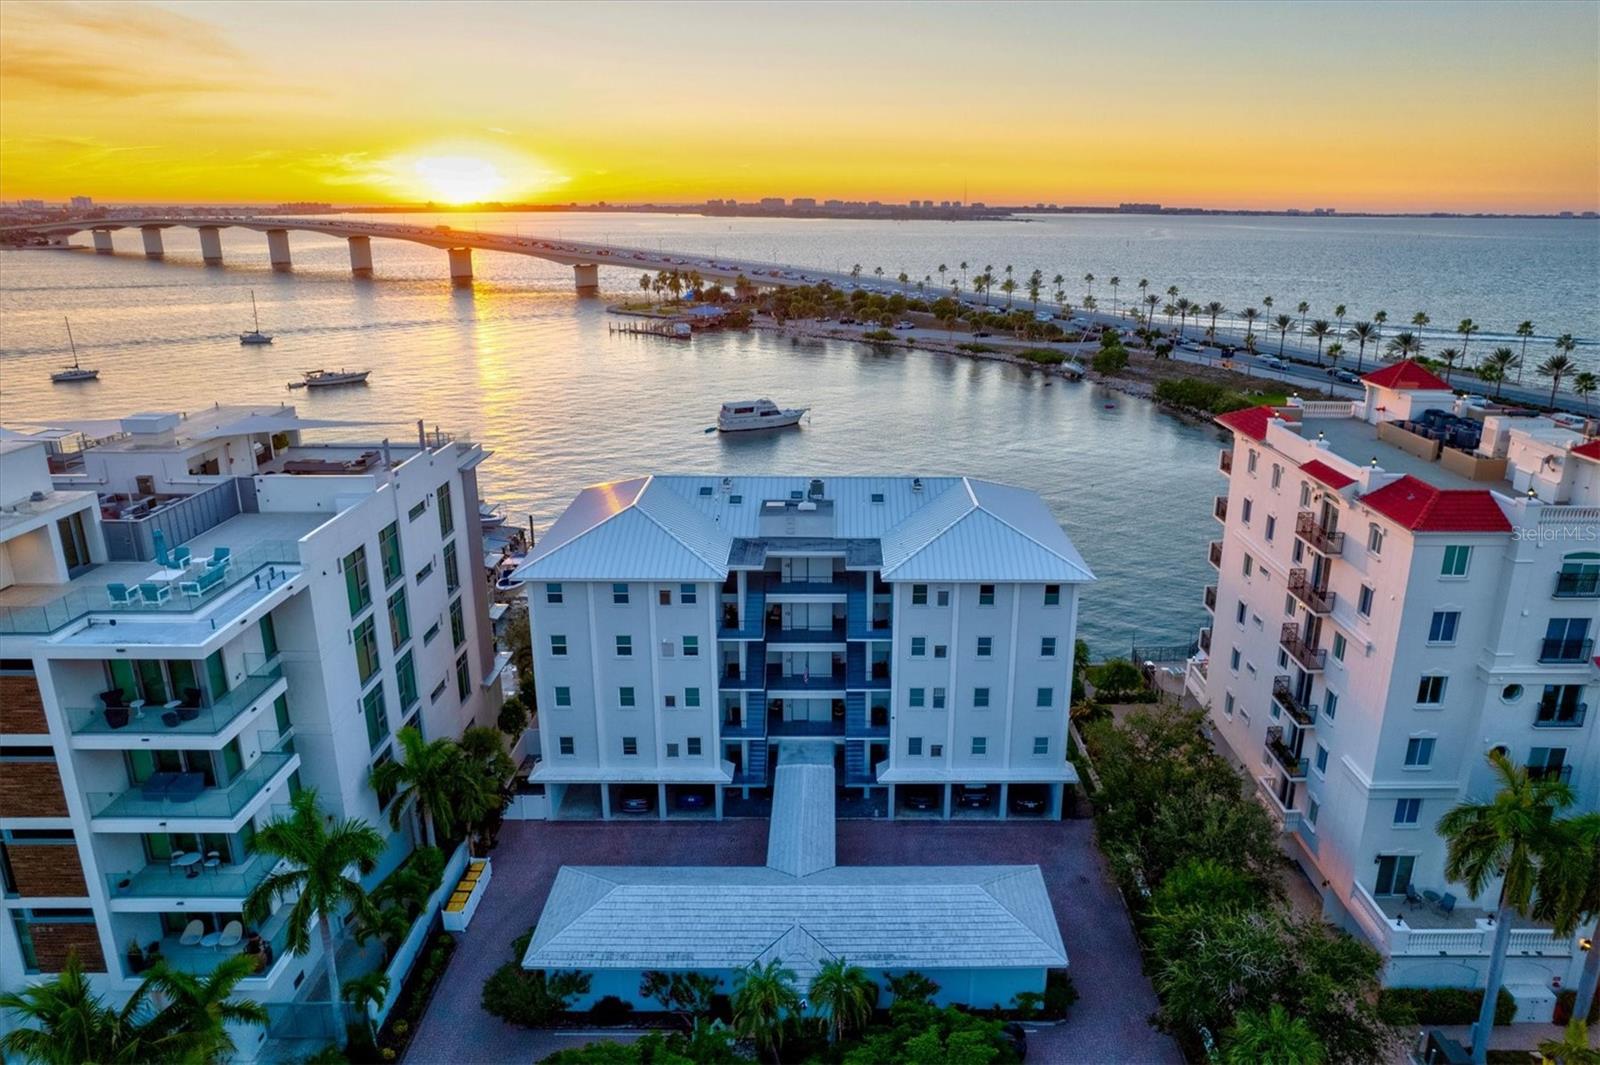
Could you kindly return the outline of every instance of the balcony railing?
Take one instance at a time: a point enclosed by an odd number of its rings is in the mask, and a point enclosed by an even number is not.
[[[1208,611],[1214,613],[1215,611],[1217,596],[1217,586],[1213,584],[1205,587],[1203,597],[1205,606]]]
[[[1557,766],[1527,766],[1526,771],[1529,779],[1566,783],[1571,783],[1573,765],[1565,764]]]
[[[764,641],[770,644],[779,644],[814,643],[823,644],[844,643],[846,639],[845,622],[841,619],[830,627],[817,629],[803,628],[786,629],[768,625],[763,637]]]
[[[275,856],[253,855],[240,864],[222,864],[210,869],[205,868],[203,861],[184,866],[175,866],[165,862],[151,863],[139,870],[106,874],[108,895],[113,898],[243,898],[271,873],[281,860]]]
[[[1296,517],[1296,535],[1314,549],[1323,554],[1335,556],[1342,552],[1345,533],[1328,529],[1319,523],[1315,515],[1309,511],[1302,511]]]
[[[1224,449],[1219,452],[1219,458],[1218,463],[1219,469],[1223,474],[1231,475],[1233,468],[1233,453],[1231,449]]]
[[[726,691],[761,691],[765,685],[765,679],[760,667],[755,667],[749,670],[742,672],[737,667],[725,670],[719,680],[719,689]]]
[[[1547,639],[1541,641],[1538,657],[1538,662],[1546,664],[1573,663],[1585,663],[1594,653],[1594,639]]]
[[[1600,598],[1600,573],[1586,573],[1558,573],[1553,595],[1557,598]]]
[[[724,738],[744,738],[759,737],[763,735],[762,720],[761,716],[757,714],[749,714],[736,721],[724,719],[721,726],[721,733]]]
[[[208,706],[188,707],[177,701],[165,704],[146,704],[139,708],[68,708],[66,712],[71,731],[77,735],[111,735],[137,737],[168,735],[188,737],[216,735],[252,706],[283,677],[281,661],[275,657],[264,664],[255,666],[240,685]]]
[[[1486,956],[1491,952],[1496,934],[1495,924],[1488,914],[1457,908],[1451,926],[1435,928],[1417,928],[1410,925],[1404,915],[1411,906],[1402,895],[1376,899],[1358,879],[1351,886],[1352,911],[1375,938],[1380,950],[1391,956]],[[1513,927],[1509,933],[1508,953],[1512,956],[1570,956],[1575,948],[1573,936],[1558,936],[1545,927]],[[1394,916],[1389,913],[1385,905],[1398,910]]]
[[[1301,634],[1299,626],[1291,623],[1283,625],[1280,632],[1280,644],[1285,651],[1308,672],[1322,672],[1325,668],[1327,651],[1323,649],[1309,647]]]
[[[1219,496],[1214,499],[1213,516],[1220,522],[1226,523],[1228,508],[1228,498],[1225,496]]]
[[[1296,755],[1283,741],[1283,730],[1281,726],[1271,726],[1267,729],[1265,746],[1272,758],[1281,766],[1291,779],[1302,779],[1306,776],[1308,768],[1308,758]]]
[[[1285,806],[1278,794],[1276,777],[1266,776],[1257,779],[1259,794],[1270,815],[1283,831],[1290,832],[1298,829],[1303,817],[1301,810]]]
[[[1316,708],[1301,702],[1296,696],[1291,684],[1291,678],[1286,675],[1280,675],[1274,678],[1272,693],[1275,703],[1301,727],[1313,727],[1316,719]]]
[[[1222,565],[1223,546],[1222,541],[1213,541],[1209,544],[1208,553],[1208,558],[1211,565],[1219,570]]]
[[[784,675],[780,670],[769,670],[766,679],[766,689],[773,691],[827,691],[842,690],[846,685],[846,672],[842,667],[827,673],[801,674]]]
[[[1200,629],[1198,637],[1198,643],[1200,650],[1204,652],[1208,655],[1211,653],[1212,641],[1212,629],[1208,627]]]
[[[1318,615],[1325,615],[1332,612],[1335,595],[1324,587],[1319,588],[1311,582],[1307,569],[1293,569],[1289,571],[1288,588],[1291,595],[1312,613]]]
[[[1567,705],[1540,703],[1534,724],[1535,728],[1581,728],[1586,721],[1587,703]]]
[[[280,772],[299,763],[299,756],[291,751],[275,751],[266,753],[228,785],[221,787],[195,787],[197,774],[158,774],[143,784],[118,793],[88,793],[91,816],[97,819],[156,818],[166,820],[195,819],[232,819],[249,807]]]

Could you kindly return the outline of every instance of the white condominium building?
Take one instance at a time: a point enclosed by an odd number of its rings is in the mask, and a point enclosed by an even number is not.
[[[368,784],[371,766],[395,756],[393,733],[409,723],[433,739],[493,720],[500,701],[483,583],[475,469],[482,449],[422,431],[410,444],[302,444],[301,431],[338,425],[299,418],[292,407],[218,408],[195,414],[144,414],[31,435],[6,431],[0,445],[0,901],[0,986],[9,991],[59,970],[74,951],[100,990],[114,1001],[130,992],[152,952],[178,967],[206,972],[223,956],[242,951],[258,956],[258,971],[239,992],[269,1005],[304,998],[321,949],[299,959],[285,951],[287,907],[258,925],[242,919],[243,900],[275,864],[250,848],[254,833],[302,787],[315,787],[329,815],[365,819],[391,839],[370,887],[411,851],[412,831],[391,832],[385,802]],[[240,1032],[240,1055],[257,1055],[267,1033]]]
[[[1189,686],[1282,823],[1290,850],[1322,891],[1327,915],[1364,935],[1386,955],[1389,983],[1416,986],[1481,985],[1487,965],[1497,890],[1477,899],[1445,876],[1445,846],[1434,825],[1459,800],[1488,798],[1496,787],[1485,755],[1496,749],[1530,771],[1571,781],[1582,808],[1594,809],[1600,791],[1600,741],[1586,713],[1600,692],[1595,636],[1600,624],[1600,444],[1542,418],[1470,407],[1424,367],[1403,361],[1366,375],[1362,401],[1252,408],[1217,418],[1235,437],[1219,458],[1229,489],[1214,505],[1224,533],[1209,551],[1220,578],[1204,592],[1214,620],[1189,671]],[[1521,1003],[1520,1020],[1546,1017],[1560,981],[1570,986],[1582,962],[1575,944],[1542,928],[1514,929],[1506,984]]]
[[[1077,779],[1065,753],[1079,587],[1094,578],[1042,500],[1034,492],[975,479],[947,477],[753,477],[705,475],[644,477],[585,488],[534,549],[519,574],[527,583],[535,651],[542,759],[530,779],[546,785],[554,817],[722,815],[724,798],[767,794],[782,739],[815,738],[833,743],[840,784],[897,815],[950,816],[952,805],[973,816],[1059,815],[1063,785]]]

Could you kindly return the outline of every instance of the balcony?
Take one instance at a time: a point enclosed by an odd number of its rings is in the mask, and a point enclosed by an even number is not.
[[[784,581],[778,573],[766,574],[765,593],[770,597],[825,596],[836,599],[845,596],[849,590],[847,581],[843,579],[824,581]]]
[[[1228,506],[1228,498],[1225,496],[1218,496],[1214,498],[1213,515],[1216,520],[1225,524],[1227,520]]]
[[[94,738],[87,742],[74,742],[80,748],[162,747],[167,748],[193,747],[198,737],[217,737],[225,733],[233,723],[263,700],[284,690],[281,660],[276,658],[254,667],[237,687],[209,705],[185,706],[182,700],[125,709],[119,714],[106,708],[67,708],[66,714],[70,730],[76,738]],[[159,744],[150,742],[155,736],[183,742]]]
[[[1344,541],[1344,533],[1331,530],[1320,524],[1313,513],[1309,511],[1302,511],[1297,516],[1295,530],[1297,537],[1322,554],[1335,557],[1341,554]]]
[[[723,674],[719,679],[719,689],[725,691],[761,691],[765,686],[765,680],[759,666],[742,672],[735,666],[724,670]]]
[[[797,720],[783,720],[781,713],[769,716],[768,733],[770,737],[801,737],[805,738],[840,737],[845,736],[845,723],[843,718],[831,721]]]
[[[1267,729],[1265,747],[1273,759],[1286,773],[1291,780],[1305,779],[1308,768],[1308,758],[1296,755],[1283,741],[1283,730],[1281,726],[1271,726]]]
[[[1208,612],[1214,614],[1216,605],[1217,595],[1217,585],[1208,585],[1204,588],[1203,597],[1205,607]]]
[[[1212,642],[1212,630],[1209,626],[1198,631],[1198,645],[1199,649],[1209,656],[1211,652]]]
[[[1291,683],[1291,678],[1286,675],[1279,675],[1273,680],[1272,695],[1274,701],[1299,727],[1306,728],[1314,726],[1317,712],[1314,706],[1304,704],[1295,696]]]
[[[1492,912],[1462,904],[1447,914],[1430,905],[1411,902],[1402,895],[1376,897],[1358,880],[1351,887],[1351,909],[1376,946],[1387,956],[1488,956],[1492,951],[1496,931]],[[1568,957],[1575,951],[1574,936],[1558,937],[1547,927],[1514,925],[1509,933],[1508,956],[1514,958],[1527,956]]]
[[[764,735],[761,714],[751,713],[736,720],[724,718],[721,724],[721,734],[724,739],[758,738]]]
[[[1280,646],[1304,669],[1309,672],[1322,672],[1325,668],[1327,650],[1308,646],[1301,634],[1299,626],[1291,623],[1283,625],[1280,632]]]
[[[1208,551],[1208,560],[1213,567],[1220,570],[1222,565],[1223,545],[1222,541],[1213,541],[1209,544]]]
[[[271,751],[262,754],[257,761],[225,787],[206,787],[199,773],[159,773],[143,784],[118,793],[88,793],[91,816],[97,822],[117,820],[207,821],[230,821],[240,816],[267,793],[280,777],[285,777],[300,765],[299,755],[291,751]]]
[[[106,874],[107,892],[111,900],[124,899],[176,898],[242,899],[269,875],[281,859],[265,855],[253,855],[240,864],[226,864],[207,871],[202,863],[184,867],[175,867],[167,863],[151,863],[139,870]]]
[[[829,628],[823,629],[786,629],[769,626],[764,635],[765,642],[771,644],[843,644],[846,640],[845,625],[842,618]]]
[[[1600,598],[1600,573],[1584,572],[1580,573],[1558,573],[1553,595],[1556,598]]]
[[[1219,452],[1218,467],[1221,472],[1226,475],[1231,475],[1233,468],[1233,453],[1231,449],[1224,449]]]
[[[1538,766],[1530,765],[1526,767],[1527,775],[1530,780],[1538,780],[1570,784],[1572,776],[1573,765],[1568,764],[1552,766]]]
[[[1325,587],[1319,588],[1312,583],[1306,569],[1293,569],[1289,571],[1288,588],[1290,594],[1314,615],[1326,615],[1332,612],[1335,596]]]
[[[1587,703],[1563,704],[1541,702],[1533,726],[1537,728],[1578,728],[1583,726],[1586,719]]]
[[[1288,832],[1297,831],[1304,816],[1300,810],[1285,806],[1278,793],[1278,782],[1274,776],[1265,776],[1257,779],[1258,793],[1264,806],[1281,831]]]
[[[846,671],[842,668],[838,668],[828,673],[783,675],[778,669],[768,669],[765,686],[768,691],[810,691],[821,692],[842,691],[846,685]]]
[[[1594,650],[1594,639],[1552,639],[1548,638],[1541,641],[1537,661],[1542,664],[1585,664],[1592,657]]]

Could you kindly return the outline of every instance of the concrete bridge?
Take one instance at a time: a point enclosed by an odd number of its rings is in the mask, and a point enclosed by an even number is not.
[[[138,229],[146,258],[164,258],[163,231],[177,226],[198,230],[203,260],[209,266],[224,262],[222,230],[236,229],[265,234],[272,268],[283,271],[292,269],[290,232],[308,232],[344,238],[348,243],[352,275],[369,277],[373,271],[372,239],[403,240],[445,250],[453,283],[469,284],[473,278],[472,253],[475,249],[524,255],[573,266],[576,289],[585,295],[598,292],[598,270],[602,266],[653,273],[665,270],[695,271],[705,280],[741,283],[746,287],[812,284],[824,278],[836,284],[849,284],[851,276],[813,271],[803,274],[791,266],[605,244],[585,243],[555,238],[465,231],[445,225],[430,226],[317,218],[307,219],[265,216],[214,215],[128,218],[51,222],[0,228],[0,241],[39,236],[64,245],[73,234],[90,232],[96,253],[113,254],[113,232],[122,229]],[[900,289],[897,281],[879,282],[887,289]],[[914,286],[906,285],[905,292],[915,294]]]

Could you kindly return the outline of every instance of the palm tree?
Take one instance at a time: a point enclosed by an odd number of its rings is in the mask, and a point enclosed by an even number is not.
[[[1303,1018],[1292,1016],[1281,1004],[1273,1003],[1265,1014],[1252,1010],[1242,1010],[1235,1017],[1233,1026],[1224,1034],[1224,1050],[1222,1061],[1227,1065],[1254,1065],[1260,1061],[1274,1065],[1320,1065],[1325,1059],[1325,1050],[1309,1024]]]
[[[335,989],[341,989],[330,917],[347,908],[361,922],[370,921],[372,905],[359,881],[346,875],[353,866],[360,877],[372,872],[386,845],[380,833],[362,820],[346,819],[328,823],[318,805],[315,790],[307,788],[293,798],[289,818],[276,818],[259,830],[253,846],[257,852],[288,861],[291,868],[269,875],[250,892],[244,903],[244,917],[257,924],[267,917],[276,901],[295,898],[287,920],[287,948],[299,957],[310,951],[312,926],[316,925],[324,958],[330,998],[334,998],[341,1031],[346,1027],[345,1011]]]
[[[1255,321],[1259,318],[1261,313],[1256,307],[1251,306],[1243,309],[1240,314],[1247,324],[1247,331],[1245,339],[1246,346],[1248,347],[1253,339],[1253,328]]]
[[[873,274],[880,282],[884,274],[884,269],[881,265],[874,267]]]
[[[1183,339],[1187,316],[1196,305],[1190,301],[1187,297],[1180,297],[1176,302],[1179,318],[1178,336],[1180,340]]]
[[[948,266],[944,263],[940,263],[937,268],[936,272],[938,273],[940,280],[940,287],[942,288],[944,284],[946,274],[948,270]]]
[[[1419,339],[1419,346],[1418,350],[1420,351],[1420,346],[1421,330],[1425,327],[1430,324],[1430,318],[1425,312],[1419,311],[1413,317],[1411,323]]]
[[[1308,314],[1310,304],[1306,301],[1300,301],[1297,306],[1297,311],[1301,315],[1299,333],[1305,335],[1305,321]]]
[[[1145,302],[1145,297],[1147,296],[1150,283],[1148,279],[1141,277],[1136,286],[1139,290],[1140,295],[1139,302]]]
[[[859,279],[862,268],[861,264],[859,262],[852,265],[850,272],[850,276],[854,279]]]
[[[1150,293],[1143,298],[1147,308],[1146,315],[1145,327],[1148,331],[1153,328],[1153,315],[1156,313],[1160,298],[1156,293]]]
[[[0,1038],[0,1053],[48,1065],[79,1065],[84,1062],[131,1063],[151,1060],[178,1049],[169,1043],[158,1050],[150,1041],[144,1018],[148,1015],[148,983],[143,981],[120,1010],[109,1009],[92,989],[76,953],[72,951],[57,979],[32,985],[19,992],[0,993],[0,1010],[12,1015],[13,1028]]]
[[[652,275],[647,272],[641,275],[639,282],[639,287],[647,294],[651,292],[653,283]]]
[[[388,994],[391,982],[386,973],[375,970],[345,982],[343,986],[343,996],[357,1011],[364,1024],[368,1040],[375,1043],[377,1034],[371,1014],[372,1008],[381,1006]]]
[[[1600,378],[1592,371],[1583,371],[1574,375],[1571,388],[1575,395],[1585,400],[1586,408],[1592,411],[1592,406],[1589,401],[1589,397],[1600,387]]]
[[[427,743],[415,726],[406,726],[395,737],[404,760],[390,760],[375,766],[371,773],[372,787],[380,794],[394,793],[395,799],[390,805],[391,826],[398,829],[412,800],[423,817],[426,844],[437,847],[438,836],[452,836],[458,828],[459,803],[467,790],[465,768],[458,745],[447,737]]]
[[[1336,341],[1329,345],[1327,350],[1330,366],[1336,366],[1344,351],[1344,345],[1340,342]]]
[[[849,1030],[863,1028],[870,1018],[878,997],[878,987],[861,968],[851,965],[841,956],[830,960],[823,965],[810,984],[809,995],[811,1002],[825,1012],[828,1018],[830,1043],[836,1043]]]
[[[266,1008],[254,1000],[232,998],[239,981],[256,974],[256,958],[246,954],[234,954],[220,961],[208,975],[200,976],[174,969],[163,962],[158,963],[146,977],[144,983],[169,1003],[148,1023],[157,1036],[194,1040],[197,1060],[211,1062],[231,1059],[238,1050],[229,1031],[229,1025],[254,1025],[264,1027],[270,1022]]]
[[[1119,276],[1113,275],[1107,282],[1113,293],[1113,316],[1117,315],[1118,311],[1117,294],[1121,281]]]
[[[1495,915],[1495,936],[1482,1004],[1473,1037],[1472,1057],[1475,1065],[1485,1065],[1498,995],[1501,987],[1512,918],[1528,913],[1541,869],[1552,847],[1562,835],[1556,826],[1558,812],[1573,802],[1573,792],[1566,782],[1550,777],[1530,775],[1526,769],[1515,766],[1497,748],[1487,757],[1499,786],[1490,802],[1463,802],[1444,814],[1436,829],[1447,844],[1445,875],[1450,880],[1464,885],[1472,898],[1483,896],[1497,879],[1500,885]]]
[[[1560,1040],[1553,1039],[1541,1041],[1538,1046],[1539,1053],[1545,1062],[1558,1062],[1562,1065],[1600,1065],[1600,1051],[1591,1045],[1584,1019],[1576,1014],[1570,1020]]]
[[[1545,359],[1536,369],[1541,376],[1552,378],[1552,386],[1549,403],[1551,407],[1555,406],[1557,392],[1563,377],[1576,370],[1576,365],[1565,352],[1567,348]],[[1563,339],[1571,341],[1570,335],[1564,335]],[[1557,346],[1561,348],[1561,340],[1557,340]]]
[[[1323,345],[1326,338],[1333,333],[1333,329],[1329,321],[1320,319],[1312,322],[1309,331],[1310,335],[1316,337],[1318,346],[1317,357],[1317,365],[1321,364]]]
[[[1266,313],[1270,314],[1274,305],[1274,297],[1270,295],[1265,295],[1262,300],[1263,307],[1265,308]]]
[[[964,260],[961,260],[958,265],[961,272],[961,282],[964,288],[966,284],[966,275],[968,268],[968,262]]]
[[[1210,316],[1210,325],[1209,334],[1214,342],[1216,338],[1216,320],[1218,316],[1226,310],[1223,304],[1219,301],[1214,300],[1207,303],[1203,309]]]
[[[1161,311],[1167,315],[1169,322],[1169,330],[1173,323],[1173,319],[1177,312],[1177,308],[1175,304],[1171,302],[1166,302]]]
[[[1511,348],[1502,346],[1490,353],[1478,369],[1479,377],[1486,381],[1491,381],[1496,384],[1495,395],[1496,400],[1500,397],[1502,384],[1513,366],[1520,366],[1521,358]]]
[[[1439,351],[1438,358],[1446,364],[1445,382],[1449,383],[1455,362],[1462,357],[1462,351],[1453,347],[1446,347]]]
[[[1463,318],[1455,329],[1464,338],[1461,347],[1461,354],[1464,360],[1471,336],[1480,330],[1480,326],[1469,318]]]
[[[1419,353],[1421,345],[1415,334],[1409,331],[1402,331],[1390,338],[1385,347],[1386,352],[1393,358],[1400,359],[1409,358]]]
[[[1035,269],[1029,276],[1026,283],[1033,309],[1037,312],[1038,304],[1043,282],[1043,276],[1041,270]]]
[[[758,1047],[773,1055],[781,1041],[782,1025],[785,1016],[800,1010],[800,999],[795,987],[795,974],[777,958],[763,965],[753,962],[738,974],[731,1003],[734,1030],[742,1037],[752,1039]]]
[[[909,283],[909,276],[905,271],[901,271],[897,276],[897,281],[903,286]]]
[[[1278,314],[1273,323],[1278,329],[1280,333],[1280,344],[1278,356],[1280,359],[1283,354],[1287,330],[1293,323],[1292,317],[1287,314]]]
[[[1522,342],[1518,370],[1518,384],[1522,382],[1522,366],[1526,364],[1526,352],[1528,340],[1533,337],[1535,330],[1534,323],[1530,320],[1526,320],[1518,325],[1515,332]]]
[[[1086,298],[1092,295],[1092,288],[1095,278],[1092,272],[1085,274],[1083,279],[1086,285]]]
[[[1591,923],[1595,926],[1576,990],[1573,1020],[1586,1020],[1600,982],[1600,813],[1590,812],[1571,817],[1562,823],[1565,842],[1553,850],[1554,861],[1544,868],[1533,915],[1537,919],[1549,922],[1557,934],[1568,935],[1581,924]]]
[[[1364,351],[1367,343],[1376,339],[1376,328],[1371,322],[1357,322],[1346,335],[1348,339],[1358,342],[1358,359],[1357,374],[1361,372],[1364,361]]]
[[[1008,274],[1000,286],[1001,290],[1006,294],[1006,306],[1009,311],[1012,304],[1012,295],[1017,287],[1016,281]]]
[[[1337,322],[1337,331],[1343,333],[1343,320],[1347,312],[1346,304],[1337,304],[1334,310]]]
[[[1373,321],[1376,328],[1375,343],[1381,343],[1382,339],[1382,330],[1388,319],[1388,315],[1387,311],[1381,309],[1373,314]]]

